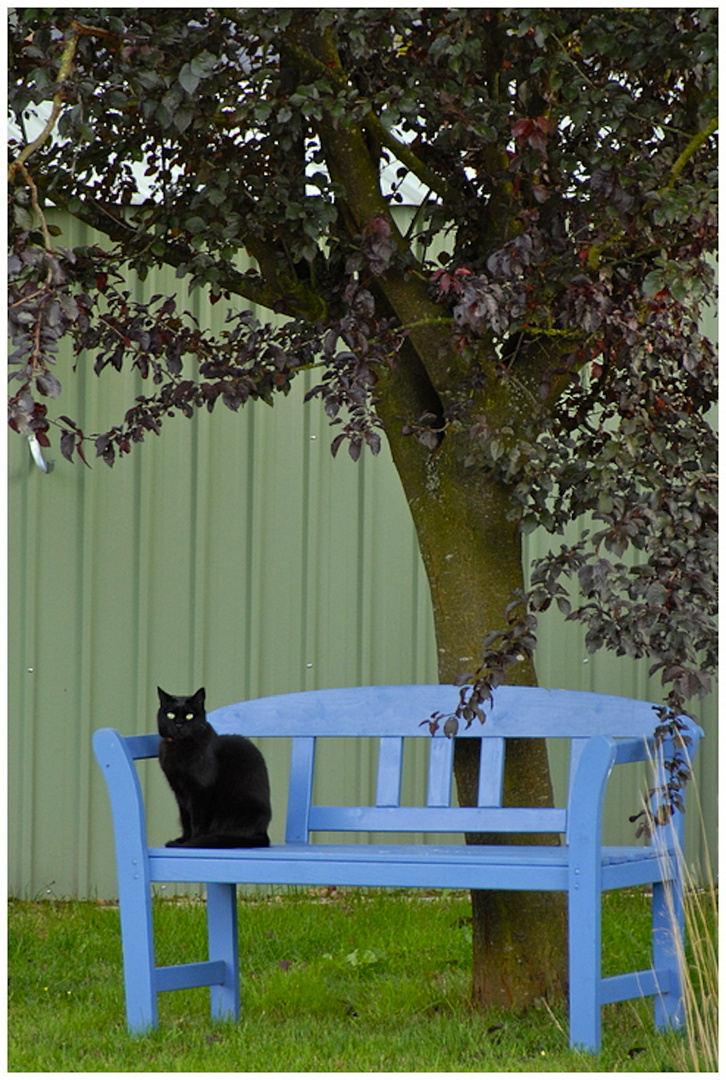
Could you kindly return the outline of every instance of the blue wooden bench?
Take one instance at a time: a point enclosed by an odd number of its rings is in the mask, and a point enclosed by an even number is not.
[[[218,709],[208,716],[218,732],[293,739],[285,843],[264,849],[213,850],[148,847],[145,813],[135,760],[157,756],[157,734],[124,737],[111,728],[94,734],[94,749],[109,790],[115,834],[128,1026],[136,1033],[157,1025],[158,992],[209,985],[213,1018],[237,1018],[240,1010],[236,884],[424,887],[566,891],[569,899],[570,1043],[596,1052],[601,1040],[601,1006],[613,1002],[653,994],[658,1027],[682,1023],[682,885],[679,856],[683,825],[681,812],[648,843],[605,848],[601,840],[602,805],[609,776],[614,764],[647,760],[653,753],[652,733],[658,720],[651,704],[614,696],[537,688],[499,687],[485,725],[477,723],[457,736],[482,738],[478,809],[452,806],[453,740],[420,725],[433,713],[452,713],[459,699],[458,687],[418,685],[310,691],[248,701]],[[501,808],[501,780],[506,737],[559,737],[570,740],[569,794],[564,808]],[[207,896],[209,959],[160,968],[155,963],[150,895],[153,882],[204,882]],[[601,894],[603,890],[652,885],[652,967],[609,978],[601,978]],[[368,806],[323,806],[313,802],[316,742],[328,736],[374,738],[380,744],[375,804]],[[441,845],[381,843],[311,843],[311,834],[333,831],[403,833],[562,833],[562,846],[467,846],[459,842]],[[426,805],[400,806],[404,738],[425,739],[429,756]],[[693,755],[703,731],[690,721],[687,754]]]

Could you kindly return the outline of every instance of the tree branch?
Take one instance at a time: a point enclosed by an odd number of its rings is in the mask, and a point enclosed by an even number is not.
[[[440,177],[421,160],[410,147],[399,140],[385,127],[378,115],[370,111],[363,122],[367,131],[378,139],[380,143],[393,153],[396,158],[414,174],[424,184],[432,191],[443,199],[445,203],[451,204],[456,200],[456,194],[453,188]]]
[[[31,155],[45,143],[52,133],[65,101],[65,89],[64,85],[70,74],[78,41],[81,36],[90,36],[117,39],[117,35],[108,30],[83,24],[74,19],[71,23],[73,31],[66,44],[61,55],[61,61],[56,80],[59,84],[59,88],[54,97],[51,113],[41,132],[31,143],[27,144],[18,156],[9,166],[9,179],[11,179],[15,171],[26,162]]]
[[[441,308],[429,295],[428,284],[423,276],[414,274],[398,265],[394,256],[388,267],[377,278],[377,284],[401,323],[410,328],[409,338],[442,400],[458,386],[465,374],[465,364],[452,352],[449,326],[440,321]],[[378,161],[372,159],[362,131],[359,127],[345,125],[325,113],[316,125],[331,178],[345,190],[346,204],[358,232],[364,235],[373,222],[383,220],[388,224],[391,239],[398,253],[405,255],[410,254],[409,247],[390,214],[389,207],[380,190]],[[307,41],[312,53],[332,75],[342,73],[342,66],[330,33],[316,37],[307,27],[300,27],[301,38]]]
[[[710,123],[701,131],[695,134],[673,164],[670,173],[668,183],[660,190],[665,191],[672,188],[689,160],[693,157],[703,143],[715,133],[718,128],[718,117],[714,117]]]
[[[454,189],[441,177],[422,161],[412,149],[394,136],[392,132],[385,127],[380,117],[370,108],[363,119],[363,125],[367,132],[394,154],[396,158],[421,180],[423,184],[447,202],[453,202],[457,196]],[[298,44],[286,42],[284,48],[300,65],[312,74],[327,81],[337,90],[349,89],[349,84],[341,68],[335,68],[324,63]]]
[[[53,248],[52,241],[47,222],[39,201],[38,189],[26,166],[17,159],[13,164],[13,172],[19,172],[30,192],[31,205],[38,217],[46,251],[52,252]],[[53,271],[49,270],[49,280]]]
[[[8,170],[8,181],[12,180],[15,172],[21,169],[32,154],[47,141],[51,134],[62,110],[65,99],[65,93],[64,84],[70,73],[79,35],[78,24],[74,23],[75,31],[69,39],[63,51],[57,80],[60,84],[59,88],[54,97],[51,113],[41,133],[30,143],[26,145],[16,159],[10,163]]]
[[[285,279],[279,274],[272,280],[241,273],[232,267],[217,264],[220,274],[216,284],[219,289],[235,294],[254,304],[291,317],[307,316],[312,319],[320,318],[325,309],[324,300],[316,293],[298,281]],[[83,199],[75,195],[80,205],[71,212],[68,207],[71,196],[66,196],[57,182],[52,191],[45,194],[61,209],[118,243],[131,254],[142,251],[159,239],[125,221],[123,208],[109,208],[90,195]],[[197,252],[182,242],[176,241],[168,244],[159,261],[174,268],[184,265],[193,266]],[[251,242],[248,249],[252,257],[256,258],[256,246]],[[55,175],[56,182],[61,174],[57,169]]]

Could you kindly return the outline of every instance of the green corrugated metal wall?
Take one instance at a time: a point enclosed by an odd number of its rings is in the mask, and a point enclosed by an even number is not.
[[[107,800],[89,743],[98,726],[115,726],[127,734],[154,730],[156,684],[175,694],[206,684],[209,707],[264,694],[335,685],[437,681],[427,585],[404,498],[389,458],[331,459],[329,428],[318,402],[301,406],[310,375],[272,409],[259,402],[235,415],[224,409],[167,422],[161,438],[151,436],[111,470],[99,461],[92,469],[57,458],[53,470],[44,476],[32,462],[25,439],[9,437],[9,885],[12,895],[113,896],[116,888]],[[644,666],[605,656],[587,657],[579,628],[553,615],[543,622],[537,668],[542,685],[592,689],[657,700],[658,685],[648,686]],[[73,376],[67,361],[58,365],[64,389],[60,411],[75,415],[89,432],[118,422],[137,389],[132,376],[108,371],[99,379],[81,365]],[[163,842],[176,826],[173,800],[153,762],[146,767],[144,781],[152,842]],[[709,739],[699,763],[699,788],[707,822],[715,823],[716,787],[715,702],[700,709]],[[609,840],[632,835],[626,816],[637,808],[637,785],[627,776],[615,787],[606,813]],[[371,780],[369,760],[331,759],[330,792],[367,788]],[[221,321],[220,305],[211,309],[168,272],[147,283],[143,291],[174,292],[205,323]],[[275,792],[285,787],[287,759],[263,740]],[[695,813],[689,824],[689,858],[699,862],[703,851]],[[91,241],[65,223],[63,244]],[[277,809],[272,839],[281,836],[282,813]],[[529,550],[541,550],[547,539],[534,535]]]

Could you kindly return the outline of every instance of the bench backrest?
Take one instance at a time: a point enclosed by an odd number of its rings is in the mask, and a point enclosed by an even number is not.
[[[443,734],[443,722],[433,737],[427,722],[434,713],[449,716],[459,703],[460,687],[429,685],[363,687],[300,692],[251,700],[215,709],[208,718],[218,732],[253,737],[291,737],[292,751],[286,834],[287,843],[307,843],[311,832],[502,832],[567,833],[568,808],[502,807],[502,781],[506,738],[562,738],[570,740],[570,797],[581,754],[590,740],[603,735],[609,740],[628,740],[620,760],[643,760],[649,753],[658,719],[652,704],[622,697],[584,692],[508,686],[497,688],[485,724],[460,725],[457,737],[481,739],[478,805],[469,809],[452,805],[454,740]],[[371,737],[378,742],[377,783],[372,806],[323,806],[313,804],[316,743],[325,737]],[[428,772],[424,806],[401,806],[404,739],[424,739],[428,747]],[[135,758],[155,756],[159,740],[154,735],[127,738],[128,751]],[[702,729],[686,720],[694,751]],[[603,785],[611,765],[604,765]]]
[[[457,737],[482,739],[477,808],[452,806],[454,740],[443,734],[443,722],[433,737],[426,721],[434,714],[451,715],[459,700],[460,688],[444,685],[415,685],[350,688],[301,692],[258,699],[227,706],[210,713],[209,720],[220,733],[241,733],[250,737],[291,736],[293,741],[286,835],[287,842],[307,842],[310,831],[567,833],[567,808],[501,808],[505,738],[565,738],[571,740],[570,784],[586,742],[595,736],[650,742],[658,720],[650,703],[610,695],[526,687],[499,687],[484,724],[460,725]],[[375,804],[365,806],[315,806],[313,792],[316,741],[323,736],[376,738],[379,746]],[[404,739],[425,739],[429,747],[425,806],[400,806]],[[696,744],[702,731],[691,724],[690,736]]]

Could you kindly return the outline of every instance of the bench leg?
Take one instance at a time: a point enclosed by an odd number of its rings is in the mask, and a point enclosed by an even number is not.
[[[132,874],[127,882],[119,882],[119,894],[127,1025],[132,1034],[141,1034],[158,1025],[157,996],[155,982],[155,965],[152,909],[149,883],[140,875],[135,878]]]
[[[653,884],[652,904],[653,964],[658,983],[659,991],[655,996],[655,1023],[658,1028],[680,1027],[684,1021],[683,975],[684,923],[683,884],[680,880]]]
[[[208,883],[206,887],[207,893],[207,911],[209,946],[209,960],[223,960],[225,967],[224,983],[211,986],[211,1012],[214,1019],[238,1019],[240,1012],[240,987],[238,949],[236,884],[232,883]]]
[[[570,1046],[597,1053],[601,1045],[601,1015],[600,994],[601,972],[601,891],[582,875],[569,893],[569,992]]]

